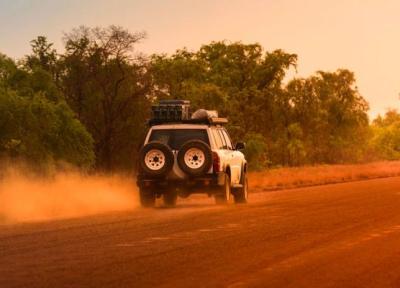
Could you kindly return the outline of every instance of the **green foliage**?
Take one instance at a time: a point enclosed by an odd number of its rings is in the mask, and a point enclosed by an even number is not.
[[[303,146],[308,163],[331,163],[354,162],[362,160],[365,154],[365,145],[368,141],[368,104],[360,94],[355,86],[355,79],[353,73],[347,70],[338,70],[335,72],[318,72],[314,75],[306,79],[294,79],[286,86],[287,103],[284,110],[288,116],[290,122],[298,123],[302,131],[302,136],[297,139],[303,141]]]
[[[54,104],[39,94],[32,98],[22,97],[11,91],[8,92],[0,91],[0,127],[2,127],[0,134],[0,153],[4,156],[13,157],[27,160],[32,163],[47,165],[59,160],[67,162],[83,168],[88,168],[93,164],[94,158],[94,154],[92,150],[92,139],[85,129],[73,115],[70,109],[63,103]]]
[[[400,115],[395,111],[390,111],[383,117],[378,117],[370,126],[367,114],[369,106],[357,89],[355,75],[346,69],[329,72],[319,71],[307,78],[296,78],[286,83],[282,82],[288,70],[297,68],[297,55],[288,53],[282,50],[266,51],[258,44],[215,42],[202,46],[198,51],[178,50],[172,55],[153,55],[147,58],[133,53],[136,44],[145,37],[145,33],[132,33],[120,27],[90,28],[81,26],[64,35],[65,54],[59,55],[45,37],[40,36],[31,42],[32,53],[17,63],[0,53],[0,154],[7,156],[24,158],[36,163],[49,163],[60,159],[81,167],[89,167],[94,165],[101,170],[132,169],[135,164],[136,153],[147,130],[145,123],[150,116],[150,105],[161,99],[187,99],[191,101],[193,110],[199,108],[218,110],[220,115],[229,117],[228,129],[235,140],[243,139],[247,142],[246,155],[253,170],[280,165],[294,166],[309,164],[354,162],[373,159],[400,159]]]
[[[212,42],[211,44],[202,46],[198,52],[178,51],[169,57],[165,55],[152,57],[151,70],[154,80],[153,98],[179,98],[191,100],[195,108],[202,107],[219,110],[220,114],[229,116],[231,130],[234,138],[248,138],[248,135],[262,135],[269,154],[269,160],[276,165],[297,165],[317,163],[330,163],[359,161],[363,156],[362,143],[367,142],[368,120],[367,113],[368,105],[356,89],[354,74],[347,70],[339,70],[333,73],[319,72],[306,79],[294,79],[287,85],[283,85],[282,81],[287,70],[296,66],[297,56],[280,50],[264,53],[260,44],[247,45],[240,43]]]
[[[374,155],[377,159],[396,160],[400,160],[400,114],[395,110],[389,110],[383,117],[379,116],[374,120],[371,127],[372,131],[372,137],[370,141],[371,150],[376,154]]]
[[[40,93],[49,100],[57,102],[56,101],[62,100],[62,94],[56,85],[50,73],[38,66],[31,68],[25,70],[26,66],[17,67],[17,64],[12,60],[4,55],[0,54],[0,84],[4,88],[15,90],[19,92],[19,94],[29,97],[33,97],[35,94]]]
[[[91,136],[77,119],[65,102],[58,100],[61,94],[57,89],[46,71],[42,70],[26,71],[17,67],[12,60],[0,54],[0,156],[5,157],[18,158],[29,162],[38,167],[45,167],[57,161],[64,161],[85,169],[90,168],[94,163],[93,141]]]
[[[62,75],[60,79],[66,101],[91,134],[95,141],[96,163],[97,168],[107,170],[132,168],[135,162],[136,150],[145,132],[145,120],[149,112],[150,102],[146,96],[150,90],[150,79],[144,60],[133,57],[132,53],[134,45],[144,37],[144,33],[132,33],[120,27],[112,26],[106,28],[93,28],[81,27],[65,35],[66,51],[59,64]]]
[[[287,129],[288,133],[288,141],[287,148],[288,152],[289,162],[292,165],[299,165],[304,164],[307,153],[304,146],[303,140],[304,138],[303,131],[299,123],[291,123]]]
[[[45,71],[46,71],[54,77],[56,77],[57,69],[57,54],[56,50],[52,48],[53,44],[48,42],[46,37],[42,36],[38,36],[37,38],[31,41],[32,53],[31,55],[26,56],[24,64],[26,68],[30,70],[34,70],[40,68]]]
[[[268,167],[269,164],[268,157],[266,141],[262,135],[249,133],[246,138],[246,147],[244,151],[243,151],[246,157],[250,164],[250,169],[256,170],[260,170],[264,168]]]

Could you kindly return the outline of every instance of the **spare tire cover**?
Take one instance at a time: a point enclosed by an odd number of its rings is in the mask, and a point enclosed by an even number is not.
[[[172,150],[166,145],[158,141],[154,141],[150,142],[143,146],[140,152],[139,162],[141,170],[146,176],[161,177],[166,176],[171,170],[173,166],[174,160],[174,156]]]
[[[193,176],[200,176],[205,174],[210,168],[212,164],[212,152],[210,146],[206,143],[200,140],[190,140],[182,145],[178,152],[177,159],[179,167],[187,174]]]

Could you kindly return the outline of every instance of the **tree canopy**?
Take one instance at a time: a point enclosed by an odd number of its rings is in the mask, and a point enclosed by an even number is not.
[[[93,138],[75,116],[73,112],[61,97],[61,93],[57,89],[49,74],[40,68],[34,67],[29,71],[16,65],[14,61],[0,54],[0,156],[18,158],[29,162],[35,165],[44,167],[57,161],[64,161],[85,169],[89,168],[93,165],[95,157],[93,150]]]
[[[254,168],[281,165],[293,166],[306,164],[356,162],[371,159],[400,159],[399,116],[396,111],[390,111],[383,117],[379,117],[370,125],[367,114],[369,106],[357,89],[355,74],[345,68],[334,71],[318,71],[308,77],[288,79],[287,72],[297,67],[298,55],[281,50],[265,51],[261,45],[222,41],[205,44],[196,51],[181,49],[170,55],[164,54],[144,55],[135,50],[138,43],[145,40],[146,34],[142,32],[131,32],[121,27],[92,28],[81,26],[64,35],[65,49],[63,53],[57,52],[45,36],[40,36],[31,41],[32,53],[17,61],[0,54],[0,155],[6,157],[19,157],[33,162],[48,163],[63,160],[77,166],[105,170],[134,169],[137,150],[146,132],[146,121],[150,116],[150,106],[161,99],[186,99],[191,101],[193,109],[200,108],[218,110],[220,115],[229,117],[228,129],[235,140],[245,140],[248,144],[245,152]]]
[[[283,81],[288,69],[297,67],[297,55],[278,50],[265,53],[259,44],[246,45],[241,43],[214,42],[203,46],[196,52],[181,50],[170,56],[164,55],[153,55],[151,65],[155,86],[154,99],[168,98],[189,99],[195,106],[219,110],[223,114],[229,116],[231,122],[230,127],[235,138],[244,138],[254,146],[254,142],[258,141],[266,159],[265,163],[288,165],[294,165],[320,163],[332,163],[361,160],[363,151],[361,143],[367,139],[368,119],[367,115],[368,105],[356,89],[354,74],[347,70],[340,69],[335,72],[319,72],[305,79],[294,79],[285,85]]]

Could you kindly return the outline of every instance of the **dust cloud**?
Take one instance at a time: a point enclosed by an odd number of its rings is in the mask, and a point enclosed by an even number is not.
[[[70,172],[57,173],[50,178],[43,178],[26,175],[17,171],[8,171],[0,180],[0,223],[12,223],[38,221],[66,218],[77,217],[113,211],[134,209],[138,204],[137,189],[133,178],[126,176],[84,176],[78,173]]]

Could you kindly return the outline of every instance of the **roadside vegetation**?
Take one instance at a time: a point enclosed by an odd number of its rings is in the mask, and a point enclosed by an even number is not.
[[[251,172],[249,176],[249,182],[254,191],[269,191],[319,185],[322,185],[363,180],[381,178],[387,177],[400,176],[400,161],[383,161],[378,162],[359,164],[351,164],[321,165],[297,167],[286,167],[270,169],[256,172]]]
[[[54,167],[61,162],[69,163],[86,171],[132,171],[135,167],[136,152],[144,136],[151,105],[160,99],[189,99],[194,109],[199,107],[218,110],[220,114],[229,118],[230,123],[228,128],[235,141],[244,140],[247,144],[246,152],[252,171],[279,166],[288,167],[309,165],[357,163],[400,159],[400,114],[393,109],[371,121],[368,117],[368,104],[357,89],[355,75],[351,71],[341,68],[335,71],[318,71],[306,78],[294,78],[287,82],[285,78],[289,70],[296,69],[298,59],[297,55],[280,50],[266,51],[258,44],[215,42],[204,45],[197,51],[189,51],[183,48],[170,55],[144,55],[135,50],[137,43],[145,40],[145,33],[131,32],[121,27],[112,26],[105,28],[79,27],[64,35],[64,51],[57,51],[46,37],[40,36],[31,41],[32,52],[21,59],[14,60],[0,53],[0,158],[26,161],[39,170]],[[376,166],[366,166],[372,169]]]

